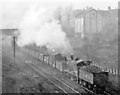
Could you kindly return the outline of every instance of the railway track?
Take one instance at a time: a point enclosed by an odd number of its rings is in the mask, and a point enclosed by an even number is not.
[[[71,87],[62,81],[57,78],[46,71],[39,67],[39,69],[36,69],[36,65],[32,64],[33,65],[28,64],[30,67],[40,74],[46,78],[53,83],[62,90],[64,90],[62,91],[68,95],[70,95],[72,93],[73,95],[73,93],[77,95],[78,94],[79,95],[83,95],[76,90]],[[38,68],[38,67],[37,66],[37,68]],[[42,73],[40,73],[40,72],[41,72]]]
[[[60,89],[56,92],[59,93],[59,92],[62,93],[66,93],[66,95],[69,95],[64,89],[54,83],[54,82],[42,75],[41,76],[42,76],[46,79],[51,83],[56,86],[56,88]],[[3,65],[8,67],[16,71],[18,71],[18,68],[5,64],[3,64]],[[22,72],[24,71],[19,70],[20,73],[25,76],[27,75],[31,75],[30,74]],[[40,75],[38,75],[39,76],[40,78]],[[33,77],[32,75],[31,77]],[[35,69],[35,71],[36,71],[36,70]]]
[[[97,95],[97,94],[90,90],[81,85],[80,84],[81,88],[82,88],[88,93],[90,93],[87,95],[91,94],[89,95],[93,94],[91,95]],[[52,75],[48,72],[43,69],[39,66],[39,69],[41,69],[45,72],[47,72],[47,73],[55,78],[60,81],[64,83],[64,82],[59,79],[56,77]],[[70,84],[66,82],[65,85],[69,86],[71,89],[71,90],[75,90],[73,88],[66,84]],[[77,93],[79,91],[74,91]],[[35,65],[34,63],[33,65]],[[36,64],[36,66],[37,66],[37,65]],[[81,95],[82,95],[82,94],[81,93]]]
[[[8,67],[16,71],[18,71],[23,75],[31,75],[27,73],[25,73],[14,66],[10,65],[12,66],[5,64],[1,64]]]

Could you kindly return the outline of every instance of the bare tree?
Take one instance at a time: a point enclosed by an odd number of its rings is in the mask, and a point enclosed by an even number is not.
[[[74,30],[72,24],[73,26],[73,22],[72,22],[74,18],[73,17],[73,9],[71,5],[70,5],[68,6],[64,8],[63,8],[60,6],[56,9],[55,14],[55,19],[59,21],[59,24],[61,24],[63,31],[67,33],[69,36],[69,34],[73,35],[71,34]]]
[[[55,13],[55,19],[59,21],[60,25],[61,24],[62,18],[62,9],[60,5],[56,10]]]
[[[71,5],[70,5],[66,7],[66,12],[65,10],[66,14],[64,15],[66,15],[68,24],[70,24],[71,18],[72,20],[73,13],[73,9]]]

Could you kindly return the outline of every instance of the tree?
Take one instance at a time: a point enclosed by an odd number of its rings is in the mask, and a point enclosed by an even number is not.
[[[62,7],[60,6],[56,9],[55,14],[55,19],[59,21],[60,25],[62,21]]]
[[[72,20],[73,13],[73,9],[71,5],[70,5],[66,7],[65,14],[66,15],[68,24],[70,24],[71,18]]]
[[[73,26],[73,21],[72,23],[73,19],[73,9],[71,5],[69,6],[68,6],[64,8],[63,8],[60,6],[56,9],[55,14],[55,19],[58,20],[62,27],[63,31],[67,33],[68,34],[72,34],[72,33],[74,30],[72,24]]]

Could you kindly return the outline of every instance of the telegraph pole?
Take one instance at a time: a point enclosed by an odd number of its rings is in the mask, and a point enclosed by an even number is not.
[[[13,38],[13,51],[14,63],[15,61],[15,54],[17,53],[15,53],[16,41],[15,42],[16,37],[14,35]]]
[[[79,74],[80,67],[78,65],[77,67],[77,71],[78,69],[77,73],[77,77],[78,85],[80,83]]]

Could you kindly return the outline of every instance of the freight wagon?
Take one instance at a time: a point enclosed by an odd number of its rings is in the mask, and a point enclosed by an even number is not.
[[[63,55],[59,53],[54,55],[55,57],[54,56],[55,61],[54,59],[55,62],[55,66],[58,70],[63,71],[64,66],[63,66],[66,62],[67,64],[67,60],[66,57],[62,56]]]

